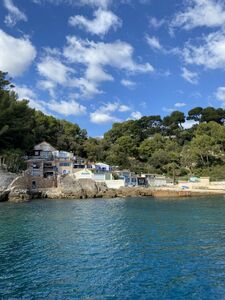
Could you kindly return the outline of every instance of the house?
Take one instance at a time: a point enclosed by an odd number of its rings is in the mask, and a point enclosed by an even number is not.
[[[95,166],[95,170],[98,172],[109,172],[113,169],[107,164],[103,163],[96,163]]]
[[[56,165],[56,169],[58,174],[69,174],[73,173],[73,168],[74,156],[72,152],[62,151],[55,151],[54,150],[53,155]]]
[[[137,184],[138,186],[142,186],[146,187],[147,185],[147,179],[144,177],[139,177],[138,175],[137,180]]]
[[[46,178],[52,176],[59,174],[66,174],[73,173],[73,164],[74,158],[73,153],[64,151],[59,151],[52,146],[48,143],[44,141],[34,147],[34,150],[30,154],[27,159],[28,169],[28,173],[32,176],[38,176]]]
[[[45,142],[40,143],[34,147],[34,149],[33,154],[35,158],[42,159],[48,159],[52,160],[53,158],[53,152],[57,150],[56,149],[48,143],[44,141]]]
[[[75,174],[74,172],[76,179],[94,179],[94,175],[91,170],[84,168],[86,169],[78,170]]]
[[[170,180],[165,176],[156,174],[142,174],[142,177],[145,177],[148,185],[152,187],[159,187],[166,186],[169,182],[170,184]]]
[[[54,176],[56,173],[56,165],[54,161],[53,152],[57,150],[48,143],[44,141],[44,142],[41,143],[35,146],[33,152],[32,150],[30,157],[29,155],[27,160],[28,168],[28,173],[32,176],[38,176],[46,178],[50,176]]]
[[[114,180],[112,173],[94,173],[93,179],[96,181],[101,181]]]

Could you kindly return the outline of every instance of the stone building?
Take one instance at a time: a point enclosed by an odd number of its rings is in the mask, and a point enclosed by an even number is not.
[[[53,151],[58,151],[48,143],[44,141],[44,142],[41,143],[35,146],[33,151],[32,151],[28,157],[27,163],[28,165],[28,171],[27,171],[29,175],[47,178],[47,177],[56,175],[56,166],[53,155]]]

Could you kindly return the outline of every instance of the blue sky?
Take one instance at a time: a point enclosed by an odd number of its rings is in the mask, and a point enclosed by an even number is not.
[[[144,115],[159,114],[163,116],[177,109],[186,112],[196,106],[208,106],[223,107],[225,103],[225,5],[223,0],[123,0],[119,1],[103,0],[2,0],[0,12],[0,70],[8,71],[16,86],[16,91],[21,99],[25,98],[30,100],[30,106],[39,109],[48,114],[74,122],[87,129],[90,136],[100,136],[111,127],[112,123],[129,119],[137,119]]]

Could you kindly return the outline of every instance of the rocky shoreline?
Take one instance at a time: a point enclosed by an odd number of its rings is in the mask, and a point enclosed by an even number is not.
[[[73,176],[66,175],[58,177],[57,182],[57,187],[45,188],[30,189],[27,184],[28,180],[23,176],[15,177],[15,174],[0,171],[0,202],[7,201],[15,203],[29,201],[33,199],[76,199],[99,198],[109,199],[119,197],[119,198],[140,197],[174,198],[204,196],[225,195],[225,190],[198,190],[200,189],[183,190],[176,187],[160,188],[130,187],[122,187],[118,189],[109,189],[104,182],[96,182],[90,179],[77,179]]]

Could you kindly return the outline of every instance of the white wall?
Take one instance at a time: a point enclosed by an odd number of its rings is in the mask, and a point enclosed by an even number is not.
[[[107,180],[103,182],[107,183],[106,184],[108,188],[117,189],[121,188],[119,187],[124,187],[125,185],[125,181],[123,180]]]

